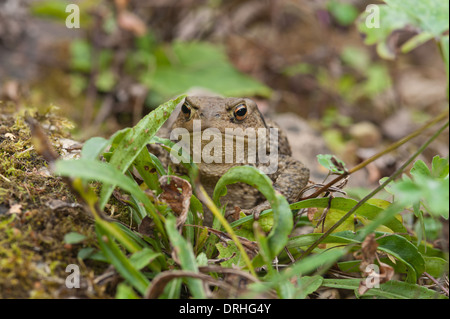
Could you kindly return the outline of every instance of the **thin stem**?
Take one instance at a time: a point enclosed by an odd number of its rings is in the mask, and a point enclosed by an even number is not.
[[[220,212],[205,190],[201,184],[198,187],[201,195],[200,199],[203,201],[213,214],[220,222],[230,236],[233,241],[236,245],[241,254],[242,257],[246,265],[253,276],[257,278],[257,276],[249,257],[241,243],[234,232],[232,228],[225,218]]]
[[[349,175],[365,167],[369,164],[388,153],[396,149],[412,139],[419,135],[427,129],[432,126],[433,126],[444,119],[449,115],[449,110],[446,110],[436,117],[428,122],[418,129],[407,136],[395,142],[382,151],[376,154],[357,165],[348,171],[340,175],[336,178],[325,185],[311,195],[302,199],[302,200],[306,199],[315,198],[330,187]]]
[[[403,172],[414,160],[418,156],[428,147],[430,143],[436,139],[449,125],[449,121],[448,120],[444,126],[443,126],[430,138],[398,169],[384,182],[369,194],[360,201],[350,210],[337,222],[331,227],[313,244],[305,251],[299,259],[303,258],[310,254],[318,245],[336,229],[349,217],[360,207],[365,203],[377,193],[383,189],[393,180]]]

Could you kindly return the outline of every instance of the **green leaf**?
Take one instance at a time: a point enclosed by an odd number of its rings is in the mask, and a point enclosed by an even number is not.
[[[418,285],[404,282],[391,280],[385,283],[381,284],[379,288],[373,288],[368,290],[362,297],[375,297],[391,299],[449,299],[444,296],[437,293],[437,292]],[[333,288],[354,290],[356,295],[358,295],[356,292],[358,290],[360,283],[360,279],[323,279],[323,286]]]
[[[444,273],[449,271],[449,266],[448,261],[444,259],[439,257],[435,257],[423,256],[423,257],[425,261],[425,271],[432,276],[436,278],[438,278]]]
[[[97,235],[99,244],[102,251],[108,260],[115,268],[121,275],[124,278],[138,291],[143,295],[144,295],[150,283],[146,277],[137,269],[133,266],[131,262],[128,260],[107,230],[102,227],[104,225],[97,224],[96,227]]]
[[[430,170],[429,170],[427,165],[421,160],[417,160],[413,165],[413,166],[410,171],[411,175],[415,177],[419,176],[417,175],[427,176],[431,176]]]
[[[388,5],[376,5],[376,10],[370,10],[362,14],[359,20],[358,27],[359,31],[365,34],[365,40],[366,44],[377,44],[377,52],[384,58],[391,59],[395,57],[395,52],[388,46],[389,37],[394,31],[403,29],[407,27],[418,30],[417,38],[407,44],[407,50],[411,50],[416,46],[422,43],[433,36],[438,40],[445,37],[443,34],[448,29],[449,21],[449,5],[447,1],[435,0],[413,0],[409,1],[395,0],[384,0]],[[375,27],[368,22],[378,14],[379,25]]]
[[[438,156],[433,157],[432,164],[432,175],[433,177],[443,179],[447,177],[449,173],[449,163],[448,159],[444,158],[440,158],[440,156],[436,155]]]
[[[103,151],[110,143],[110,140],[108,140],[102,137],[92,137],[85,142],[82,148],[81,153],[82,158],[91,159],[98,159],[98,157]]]
[[[141,250],[134,253],[129,259],[130,263],[137,269],[139,270],[145,267],[152,261],[163,254],[155,252],[149,248],[145,248]]]
[[[167,119],[176,106],[185,97],[184,95],[172,100],[171,100],[161,105],[142,119],[131,129],[125,132],[125,134],[115,149],[109,161],[111,165],[122,173],[126,171],[149,142],[155,134]],[[103,209],[109,198],[112,193],[114,184],[110,185],[103,185],[101,192],[100,203],[100,208]]]
[[[399,260],[408,267],[408,274],[410,282],[415,282],[419,277],[425,270],[425,261],[423,257],[419,252],[416,246],[403,237],[398,235],[393,234],[388,236],[375,239],[379,245],[378,249],[387,253]]]
[[[137,170],[147,186],[151,189],[156,191],[157,194],[160,194],[161,192],[160,184],[159,183],[157,170],[152,157],[146,148],[144,148],[135,159],[134,163]]]
[[[67,244],[76,244],[81,242],[85,240],[87,237],[83,235],[76,232],[69,232],[71,233],[67,233],[64,237],[64,242]]]
[[[268,243],[271,253],[271,258],[274,258],[283,248],[288,241],[288,237],[292,230],[293,226],[292,214],[287,201],[284,197],[273,189],[272,182],[267,176],[255,167],[247,166],[238,166],[230,169],[220,178],[215,187],[213,195],[213,201],[219,206],[219,198],[225,194],[227,185],[239,182],[245,183],[259,190],[268,201],[273,209],[274,215],[274,225],[268,236]],[[218,227],[216,219],[213,224],[213,227],[217,228]]]
[[[91,48],[89,43],[85,40],[78,39],[73,41],[70,46],[70,51],[71,55],[70,64],[71,68],[75,71],[84,72],[86,73],[91,71]]]
[[[317,276],[303,276],[298,279],[297,284],[298,288],[297,289],[296,295],[295,297],[299,299],[304,299],[315,291],[322,285],[323,281],[323,277],[319,275],[315,275]]]
[[[196,259],[193,250],[192,246],[182,237],[176,227],[176,219],[173,215],[169,214],[166,219],[166,229],[169,239],[178,259],[183,270],[198,272],[198,268]],[[198,279],[188,278],[187,277],[186,281],[191,292],[194,298],[205,298],[202,281]]]
[[[304,200],[290,205],[291,210],[314,207],[319,208],[327,208],[330,204],[330,208],[342,216],[351,209],[358,203],[356,200],[339,197],[331,199],[331,206],[329,198],[319,198]],[[366,219],[372,221],[379,217],[383,212],[383,208],[367,203],[365,203],[355,211],[355,215]],[[400,220],[394,217],[389,216],[383,219],[379,225],[383,225],[397,233],[407,233],[406,229]],[[244,225],[244,224],[253,222],[253,216],[247,216],[236,221],[230,224],[233,228]],[[272,213],[272,209],[261,212],[261,218]]]
[[[330,0],[327,4],[327,8],[329,11],[338,22],[340,24],[344,26],[348,26],[354,22],[358,15],[358,11],[352,4],[348,3],[339,2],[334,0]]]
[[[95,180],[110,184],[117,185],[126,191],[134,195],[144,206],[147,212],[153,219],[158,229],[164,233],[160,219],[156,209],[148,197],[132,179],[124,175],[110,164],[94,160],[84,159],[83,158],[76,160],[58,160],[55,164],[54,173],[64,176],[78,177],[88,180]]]
[[[224,96],[258,96],[269,97],[271,93],[271,89],[250,77],[239,72],[230,63],[223,47],[217,45],[204,42],[173,42],[171,46],[157,52],[159,56],[156,69],[143,74],[141,80],[150,88],[155,91],[163,98],[167,98],[174,95],[183,93],[194,87],[201,87]]]
[[[132,288],[128,285],[122,282],[117,287],[117,289],[115,297],[117,299],[127,299],[125,300],[132,299],[140,299],[139,297]]]
[[[116,73],[109,69],[102,71],[98,73],[95,83],[95,85],[99,91],[104,92],[108,92],[112,90],[116,84],[118,79]]]
[[[317,157],[318,162],[327,169],[332,172],[341,174],[345,172],[346,171],[344,162],[333,155],[329,154],[318,154]]]
[[[449,5],[448,1],[434,0],[411,0],[406,2],[401,0],[384,0],[391,8],[400,10],[406,13],[415,26],[419,26],[424,31],[428,31],[438,37],[449,28]]]

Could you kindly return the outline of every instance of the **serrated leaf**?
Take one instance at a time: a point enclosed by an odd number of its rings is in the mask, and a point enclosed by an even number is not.
[[[336,157],[336,156],[329,154],[318,154],[317,157],[318,162],[327,169],[332,172],[341,174],[345,172],[345,163],[341,160]]]
[[[449,172],[449,163],[448,159],[444,158],[440,158],[440,156],[436,155],[438,156],[433,157],[432,164],[432,176],[436,178],[442,178],[442,179],[448,176]]]

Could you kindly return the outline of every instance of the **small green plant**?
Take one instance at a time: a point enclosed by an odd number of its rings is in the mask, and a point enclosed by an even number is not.
[[[117,296],[181,298],[184,284],[189,290],[189,295],[195,298],[203,298],[207,295],[201,280],[222,287],[217,277],[230,270],[231,265],[239,265],[253,281],[239,297],[267,295],[283,298],[305,297],[321,287],[336,287],[344,289],[354,289],[359,297],[407,298],[412,296],[423,298],[443,297],[437,293],[415,283],[429,269],[434,275],[442,273],[447,265],[444,253],[429,246],[425,241],[411,237],[398,214],[411,204],[404,193],[409,193],[408,187],[419,187],[426,207],[430,206],[431,216],[449,217],[443,206],[449,199],[441,193],[432,196],[442,197],[439,202],[429,205],[430,187],[435,182],[448,190],[448,160],[435,157],[431,171],[417,161],[411,172],[415,180],[403,179],[392,186],[398,201],[389,202],[372,198],[363,203],[347,198],[311,198],[289,205],[284,197],[274,191],[270,179],[255,168],[243,166],[231,169],[218,181],[212,200],[196,181],[196,165],[186,164],[189,172],[185,186],[181,187],[159,161],[145,146],[149,143],[159,142],[170,151],[172,142],[153,136],[183,96],[162,105],[144,118],[133,128],[119,131],[109,139],[94,138],[86,142],[79,160],[56,161],[55,172],[60,175],[72,177],[72,184],[88,205],[96,220],[96,229],[100,250],[95,253],[95,258],[112,264],[125,280],[118,291]],[[340,261],[343,256],[349,256],[364,249],[364,244],[371,233],[375,236],[376,248],[371,254],[383,265],[389,265],[401,278],[394,282],[388,280],[381,284],[382,290],[370,289],[363,294],[357,293],[363,278],[325,280],[322,275],[334,264],[345,271],[350,268],[358,269],[365,260]],[[225,220],[220,200],[228,184],[243,182],[253,185],[270,201],[271,209],[264,211],[257,223],[251,216],[242,217],[230,224]],[[117,222],[105,219],[102,210],[116,186],[128,194],[132,217],[137,228],[133,230]],[[177,183],[176,189],[187,187],[193,191],[175,194],[175,201],[180,203],[187,200],[190,204],[180,210],[156,197],[167,192],[164,175]],[[319,159],[334,174],[349,174],[343,162],[331,156],[322,155]],[[203,227],[197,213],[202,211],[200,200],[212,211],[215,217],[212,228]],[[290,237],[295,223],[301,221],[305,224],[316,227],[313,233]],[[91,180],[102,182],[102,189],[99,197],[86,185]],[[316,209],[310,220],[295,216],[293,212],[307,209]],[[207,259],[222,259],[222,265],[213,269],[207,266]],[[130,175],[135,168],[144,181],[139,185]],[[80,240],[73,233],[65,239],[69,241]],[[216,275],[202,274],[200,269]],[[100,154],[108,161],[100,161]]]
[[[99,251],[83,252],[83,259],[93,256],[114,266],[124,280],[117,288],[117,298],[204,298],[210,294],[247,298],[255,297],[306,298],[323,286],[342,289],[359,298],[448,298],[448,290],[438,285],[434,290],[420,284],[424,277],[432,280],[448,272],[448,252],[434,247],[425,240],[430,233],[427,228],[431,220],[448,219],[449,160],[436,156],[429,169],[422,161],[416,159],[448,126],[448,121],[441,127],[389,177],[381,181],[381,185],[359,201],[343,197],[329,197],[330,187],[381,156],[398,147],[448,117],[447,110],[410,135],[356,167],[347,169],[342,161],[330,155],[319,156],[318,161],[338,177],[300,201],[289,205],[284,197],[275,191],[269,178],[255,168],[244,166],[231,169],[218,180],[212,199],[198,182],[196,165],[191,162],[185,165],[189,173],[181,179],[170,172],[146,147],[148,143],[159,143],[169,152],[174,143],[154,136],[184,95],[161,105],[145,117],[134,127],[119,131],[109,139],[93,138],[84,145],[81,159],[55,162],[55,174],[71,177],[70,183],[86,203],[95,219]],[[251,216],[244,216],[229,224],[224,217],[220,198],[226,193],[227,185],[237,182],[249,183],[259,190],[271,204],[271,209],[262,212],[258,221]],[[126,195],[123,201],[129,205],[135,228],[129,227],[104,216],[103,210],[116,188]],[[398,1],[389,0],[382,11],[392,15],[402,7],[404,17],[411,18],[416,12],[421,19],[410,20],[437,36],[427,13],[437,14],[436,21],[440,22],[441,12],[412,10],[408,10]],[[373,264],[383,270],[378,287],[368,288],[366,278],[371,275],[366,268]],[[249,284],[238,291],[236,287],[221,279],[228,272],[245,279]],[[212,227],[204,227],[198,215],[203,213],[202,203],[210,209],[214,216]],[[314,227],[314,232],[291,237],[295,225],[307,225]],[[394,196],[391,201],[378,199],[374,196],[385,187]],[[331,278],[333,265],[352,278]],[[101,183],[102,187],[99,195],[90,188],[88,182],[93,180]],[[411,214],[418,220],[412,228],[405,221]],[[410,176],[397,180],[413,163]],[[448,35],[439,39],[443,49],[447,37],[447,62],[448,58]],[[138,171],[142,181],[138,183],[132,176],[132,171]],[[68,234],[67,242],[81,240],[79,236]],[[217,288],[206,292],[202,281]],[[162,73],[171,78],[179,75],[166,70]],[[387,37],[392,28],[379,33]],[[211,260],[219,261],[219,265],[208,265]],[[180,74],[190,67],[181,65]],[[188,50],[186,60],[194,54]],[[168,197],[173,201],[161,200]]]

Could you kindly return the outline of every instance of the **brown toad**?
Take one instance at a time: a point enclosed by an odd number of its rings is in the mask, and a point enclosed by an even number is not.
[[[189,153],[198,166],[200,175],[200,181],[211,197],[216,184],[220,177],[233,166],[244,165],[252,165],[264,171],[273,182],[274,189],[284,195],[289,202],[297,200],[301,190],[308,183],[309,171],[302,163],[291,157],[291,150],[286,137],[276,124],[262,116],[255,102],[246,98],[236,98],[202,97],[187,97],[176,120],[172,126],[171,139],[178,141],[187,139],[186,147],[189,147]],[[244,212],[257,214],[271,206],[256,189],[244,183],[237,183],[228,186],[227,195],[220,200],[222,204],[227,203],[227,212],[232,212],[236,206],[244,210]],[[210,224],[211,218],[208,212],[205,217],[206,223]]]

